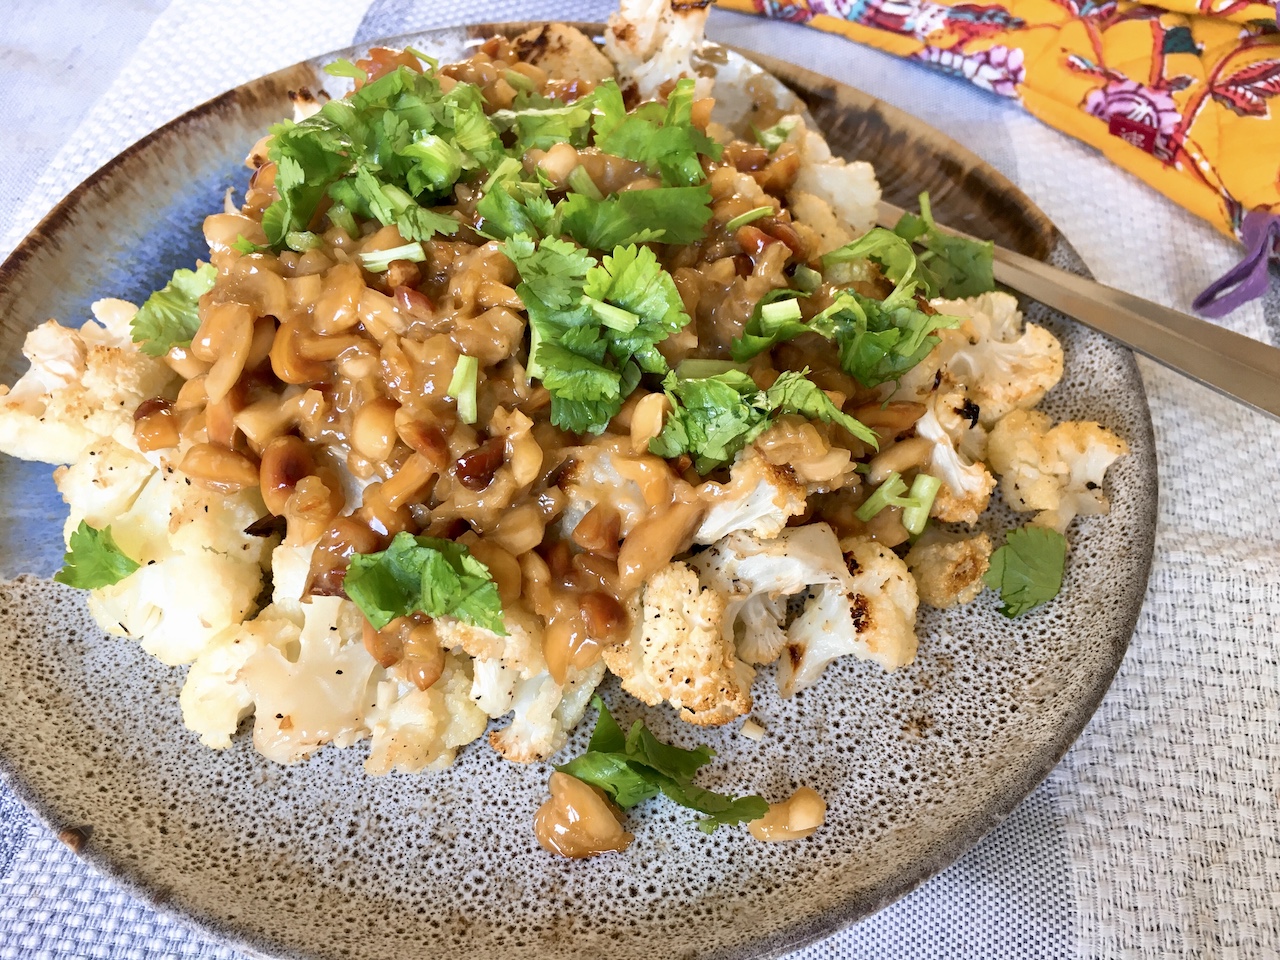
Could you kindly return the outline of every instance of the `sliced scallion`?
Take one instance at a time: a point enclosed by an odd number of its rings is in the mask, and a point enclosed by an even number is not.
[[[391,261],[402,260],[414,262],[423,262],[426,258],[425,250],[420,242],[414,242],[387,249],[362,252],[357,254],[357,258],[362,266],[373,274],[388,271]]]
[[[458,417],[463,423],[472,424],[476,422],[477,412],[478,358],[463,355],[459,357],[446,394],[456,400]]]
[[[770,205],[765,205],[745,212],[729,220],[725,225],[726,231],[733,231],[754,221],[773,214],[776,212],[774,207]]]

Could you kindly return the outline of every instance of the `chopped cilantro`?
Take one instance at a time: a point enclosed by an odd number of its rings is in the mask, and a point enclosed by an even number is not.
[[[600,713],[586,752],[556,769],[603,790],[624,810],[661,794],[680,805],[706,815],[697,825],[704,833],[712,833],[720,826],[752,821],[766,815],[770,806],[759,796],[729,797],[698,786],[693,782],[695,775],[716,755],[711,748],[701,745],[690,751],[659,741],[639,719],[625,733],[609,713],[602,700],[597,696],[591,701]]]
[[[489,118],[500,130],[510,130],[515,134],[516,142],[512,152],[518,156],[530,149],[547,149],[561,142],[567,142],[576,147],[586,146],[590,134],[594,97],[588,96],[569,104],[543,97],[521,97],[525,104],[521,109],[495,111]]]
[[[772,154],[788,139],[792,131],[798,123],[798,119],[794,117],[785,118],[769,128],[761,130],[753,126],[751,128],[757,142]]]
[[[905,213],[894,228],[894,234],[925,249],[919,256],[920,274],[931,296],[958,298],[974,296],[994,289],[993,262],[993,243],[976,241],[946,233],[939,230],[932,216],[928,192],[919,195],[920,215]]]
[[[615,246],[659,241],[677,244],[690,244],[702,239],[711,216],[709,188],[704,186],[627,191],[602,199],[593,199],[581,193],[568,195],[557,207],[563,231],[586,248],[611,251]]]
[[[666,106],[656,102],[643,103],[629,114],[619,115],[618,109],[622,101],[614,80],[607,81],[596,89],[595,146],[602,152],[644,163],[653,172],[660,173],[664,182],[671,186],[693,186],[704,179],[700,155],[718,161],[722,152],[721,146],[692,124],[691,116],[695,81],[683,77],[669,93]]]
[[[69,537],[69,548],[64,556],[64,567],[53,576],[56,581],[80,589],[95,589],[115,584],[139,569],[140,564],[124,554],[115,541],[109,525],[99,530],[91,527],[83,519]]]
[[[725,231],[734,231],[757,220],[775,213],[775,208],[769,204],[752,209],[729,220],[725,225]]]
[[[218,270],[211,264],[202,264],[195,270],[177,269],[164,288],[150,295],[131,321],[131,335],[134,342],[140,344],[140,350],[150,356],[163,356],[175,345],[184,346],[190,343],[200,325],[198,301],[201,296],[211,290],[216,280]]]
[[[535,244],[529,236],[521,234],[510,238],[503,247],[522,277],[517,290],[529,316],[530,334],[529,375],[542,381],[552,395],[551,421],[561,428],[578,433],[602,431],[638,383],[642,372],[665,373],[668,367],[655,345],[690,322],[673,282],[647,247],[618,247],[600,263],[586,251],[565,240],[547,237]]]
[[[497,588],[487,567],[471,555],[466,546],[448,540],[399,532],[385,551],[368,554],[353,554],[344,582],[344,591],[376,629],[381,629],[396,618],[420,611],[431,617],[451,616],[470,624],[505,635],[502,610]]]
[[[1005,543],[992,554],[989,568],[984,577],[985,584],[999,592],[1002,603],[1000,610],[1007,617],[1016,617],[1050,600],[1058,594],[1063,580],[1067,542],[1063,535],[1052,529],[1029,525],[1009,532]]]
[[[748,374],[739,369],[727,369],[699,378],[687,378],[673,372],[663,380],[663,386],[672,409],[660,434],[649,443],[650,452],[668,459],[687,454],[693,456],[695,469],[703,475],[728,462],[770,425],[778,414],[790,413],[841,425],[860,439],[874,446],[877,438],[864,424],[839,410],[826,394],[807,378],[808,370],[783,372],[768,390],[762,391]],[[695,372],[695,368],[682,363],[681,371]]]
[[[298,123],[286,121],[273,127],[269,156],[276,165],[276,188],[281,197],[264,212],[263,225],[272,248],[283,249],[290,233],[309,230],[326,195],[348,213],[377,219],[385,225],[395,224],[407,240],[425,240],[435,233],[455,233],[457,222],[428,208],[450,197],[455,183],[473,169],[487,169],[506,157],[498,131],[486,116],[480,93],[473,85],[459,84],[444,94],[432,68],[423,74],[403,66],[363,86],[350,97],[327,102],[318,113]],[[351,233],[353,224],[334,211],[329,219]]]

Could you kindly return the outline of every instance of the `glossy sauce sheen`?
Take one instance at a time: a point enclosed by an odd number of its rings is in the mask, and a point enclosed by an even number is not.
[[[535,833],[540,845],[549,852],[571,858],[584,858],[626,849],[633,840],[633,835],[623,830],[611,803],[593,787],[571,776],[557,771],[551,774],[549,785],[552,796],[539,808],[535,820]]]
[[[826,802],[815,790],[802,785],[788,800],[771,804],[769,811],[764,817],[751,822],[748,826],[753,837],[764,842],[780,842],[801,839],[811,835],[825,822]]]

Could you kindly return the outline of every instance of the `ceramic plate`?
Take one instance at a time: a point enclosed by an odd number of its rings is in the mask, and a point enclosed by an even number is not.
[[[999,616],[990,594],[960,611],[922,613],[917,662],[896,674],[850,660],[830,667],[820,682],[787,702],[776,697],[770,668],[758,682],[756,715],[768,731],[758,744],[727,730],[693,730],[604,688],[625,721],[640,715],[675,742],[709,741],[719,754],[704,779],[710,788],[782,799],[801,783],[818,788],[830,805],[827,825],[804,843],[762,845],[737,828],[706,836],[688,826],[686,812],[654,800],[628,819],[636,841],[626,853],[589,862],[559,861],[536,846],[530,820],[546,789],[547,766],[512,766],[478,743],[444,774],[370,779],[361,773],[362,749],[325,750],[297,767],[278,767],[254,754],[246,731],[222,754],[206,750],[182,727],[177,695],[183,674],[146,657],[134,643],[104,636],[87,618],[81,596],[46,579],[60,564],[63,510],[45,466],[0,459],[0,761],[10,786],[89,861],[144,899],[243,949],[274,957],[447,958],[764,957],[790,950],[877,910],[949,864],[1011,811],[1053,767],[1093,713],[1124,653],[1142,603],[1154,537],[1156,474],[1148,408],[1133,357],[1104,339],[1032,306],[1028,313],[1063,339],[1067,376],[1043,406],[1052,416],[1098,420],[1127,440],[1133,452],[1110,470],[1111,516],[1077,521],[1064,590],[1050,606],[1013,623]],[[156,131],[99,170],[57,207],[0,268],[0,382],[12,382],[26,368],[19,352],[24,333],[51,315],[77,322],[100,295],[140,300],[203,253],[200,221],[247,179],[241,158],[270,124],[289,112],[288,90],[325,83],[317,68],[343,51],[231,90]],[[839,83],[784,63],[758,58],[803,100],[837,152],[874,163],[887,198],[903,206],[928,188],[939,219],[1083,273],[1082,264],[1041,212],[994,169],[926,125]],[[508,24],[396,38],[444,59],[457,59],[475,37],[521,27]],[[586,744],[588,721],[565,749],[570,755]],[[1013,518],[995,512],[989,529],[1003,530]]]

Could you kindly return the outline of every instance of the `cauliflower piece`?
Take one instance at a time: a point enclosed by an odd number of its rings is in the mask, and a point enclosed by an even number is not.
[[[816,227],[827,220],[813,201],[802,196],[807,195],[826,204],[833,213],[838,224],[844,225],[854,238],[865,234],[876,222],[881,191],[871,164],[862,161],[848,162],[833,155],[825,139],[802,122],[794,123],[787,140],[798,148],[801,163],[799,172],[788,194],[788,204],[793,206],[799,202],[803,218]]]
[[[991,538],[985,533],[972,537],[951,537],[930,531],[911,548],[904,559],[915,580],[920,601],[941,609],[969,603],[979,595],[984,587],[983,576],[987,571],[992,550]]]
[[[752,446],[740,453],[730,471],[730,481],[724,485],[709,480],[697,488],[698,497],[710,506],[694,536],[694,542],[701,544],[714,543],[735,532],[745,531],[764,539],[775,537],[784,529],[789,518],[803,514],[806,508],[806,490],[789,466],[770,463]]]
[[[64,327],[51,319],[28,334],[22,351],[32,366],[11,389],[0,387],[0,451],[24,459],[67,465],[96,440],[120,433],[132,436],[132,413],[145,398],[171,394],[177,378],[162,360],[144,355],[130,341],[128,322],[137,308],[118,299],[94,302],[92,309],[99,322],[89,321],[79,330]]]
[[[681,720],[700,725],[720,725],[751,711],[750,688],[755,669],[736,657],[731,639],[726,642],[723,624],[727,598],[700,585],[695,569],[682,562],[673,562],[655,573],[646,584],[643,597],[643,621],[641,634],[603,652],[608,668],[622,679],[622,689],[651,706],[665,700],[678,710]]]
[[[1003,417],[992,430],[989,440],[989,461],[1000,476],[1001,490],[1010,507],[1021,512],[1039,511],[1032,522],[1064,533],[1074,516],[1108,513],[1110,504],[1102,488],[1106,470],[1116,459],[1128,453],[1128,444],[1095,422],[1066,421],[1051,428],[1049,417],[1038,411],[1015,410]]]
[[[847,244],[856,239],[851,229],[842,223],[829,203],[815,194],[793,190],[789,197],[789,206],[794,224],[808,231],[811,239],[810,252],[812,256],[821,256]]]
[[[903,561],[882,545],[866,538],[852,538],[841,542],[849,567],[839,582],[819,587],[798,618],[788,628],[785,655],[780,658],[777,677],[780,694],[786,698],[813,684],[832,660],[850,653],[860,660],[872,660],[890,671],[913,662],[918,642],[914,630],[918,601],[916,584]]]
[[[127,578],[90,593],[89,609],[104,629],[117,635],[141,637],[143,648],[171,666],[192,661],[229,628],[236,627],[253,612],[272,541],[244,534],[242,530],[265,512],[256,490],[227,495],[211,493],[170,468],[158,470],[114,439],[90,444],[74,465],[55,472],[55,480],[70,508],[63,535],[67,540],[82,519],[98,529],[109,524],[123,553],[143,565]]]
[[[242,564],[212,552],[180,553],[144,563],[137,571],[115,584],[89,592],[88,609],[102,628],[113,635],[139,638],[143,649],[169,666],[192,662],[229,630],[239,625],[253,610],[261,585],[261,570],[254,565]]]
[[[988,505],[996,480],[980,461],[968,462],[958,448],[952,434],[965,429],[962,415],[964,399],[962,392],[936,393],[915,425],[916,435],[934,444],[926,472],[943,481],[930,511],[930,516],[948,522],[974,523]],[[944,420],[952,427],[950,433],[944,424]]]
[[[683,76],[696,77],[695,96],[704,97],[710,93],[713,80],[695,75],[691,57],[701,45],[710,5],[706,0],[620,0],[618,11],[610,16],[605,32],[604,53],[615,64],[623,84],[634,84],[642,100],[655,98],[664,84]]]
[[[946,375],[969,388],[969,396],[978,406],[981,423],[988,428],[1011,410],[1032,408],[1059,382],[1063,373],[1063,353],[1060,343],[1048,330],[1028,322],[1019,334],[1022,318],[1015,298],[1003,292],[991,292],[963,300],[934,300],[931,305],[941,313],[964,317],[965,321],[956,334],[944,336],[936,351],[940,368]]]
[[[447,618],[436,619],[437,634],[443,647],[461,650],[474,657],[469,697],[479,711],[495,719],[515,711],[510,725],[490,735],[491,746],[506,758],[515,762],[531,762],[548,757],[562,747],[569,731],[580,721],[593,691],[604,675],[603,662],[581,670],[568,666],[563,686],[552,678],[543,653],[541,624],[536,616],[511,608],[504,619],[507,636]]]
[[[511,705],[513,717],[508,727],[489,733],[490,745],[506,759],[513,762],[528,763],[549,758],[563,746],[567,738],[567,731],[580,721],[592,693],[604,676],[605,667],[603,662],[598,661],[584,670],[568,667],[565,685],[557,684],[548,672],[519,682],[516,686]]]
[[[240,673],[243,666],[250,658],[269,647],[284,651],[297,639],[300,623],[269,606],[262,614],[233,632],[228,629],[191,664],[179,698],[185,726],[199,735],[201,743],[213,749],[224,749],[230,746],[232,737],[242,720],[253,712],[254,700]]]
[[[386,675],[362,645],[358,617],[342,616],[344,604],[355,610],[354,605],[339,597],[314,597],[303,608],[304,623],[292,641],[282,648],[270,644],[249,656],[239,673],[255,704],[254,745],[258,752],[277,763],[290,764],[307,758],[322,745],[331,741],[340,747],[349,746],[369,734],[364,715],[377,704],[374,688]]]
[[[814,586],[839,582],[846,572],[840,545],[832,529],[824,522],[783,529],[776,538],[762,540],[738,531],[687,561],[699,574],[699,583],[723,596],[726,602],[721,631],[726,644],[736,644],[736,655],[750,665],[776,661],[787,641],[781,625],[786,613],[787,599]]]
[[[377,683],[375,704],[366,719],[372,733],[370,754],[364,765],[365,772],[378,777],[393,772],[416,773],[426,769],[443,769],[454,761],[458,748],[477,739],[484,731],[489,718],[470,698],[472,682],[468,657],[451,653],[446,655],[443,673],[428,689],[422,690],[410,681],[397,677],[397,668],[392,668],[389,678]]]
[[[512,41],[514,52],[522,60],[542,68],[552,77],[569,80],[582,79],[598,83],[615,76],[613,64],[585,34],[573,27],[563,24],[548,24],[523,33]]]
[[[71,515],[65,526],[67,536],[83,520],[98,530],[115,522],[131,509],[143,488],[156,472],[154,467],[145,457],[110,438],[93,441],[83,449],[69,466],[58,467],[53,474],[57,488],[71,508]],[[129,532],[118,526],[113,528],[118,544],[120,535],[129,540]]]
[[[647,454],[634,455],[610,448],[603,441],[566,450],[570,465],[561,476],[559,485],[569,499],[559,521],[561,536],[568,538],[584,516],[598,503],[606,503],[620,514],[620,536],[624,537],[647,518],[652,507],[669,502],[672,494],[672,471],[661,458]]]

